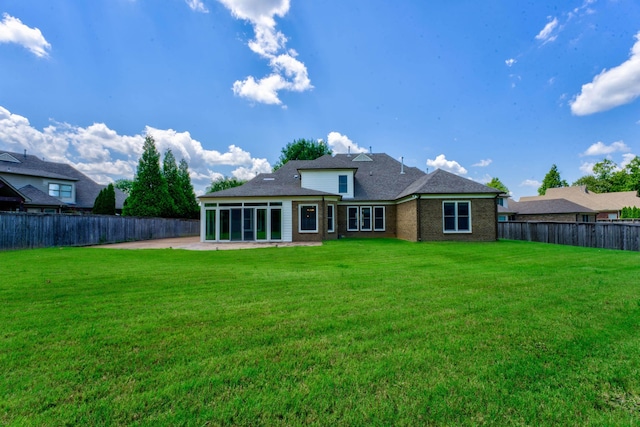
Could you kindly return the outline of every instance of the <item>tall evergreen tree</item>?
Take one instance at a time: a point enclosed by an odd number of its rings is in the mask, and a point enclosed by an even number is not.
[[[123,210],[123,215],[132,216],[155,217],[163,217],[170,216],[174,213],[173,201],[169,193],[167,183],[162,174],[160,167],[160,155],[156,148],[154,138],[150,135],[146,135],[144,143],[142,156],[139,161],[137,172],[132,185],[131,191]]]
[[[543,182],[541,186],[538,190],[539,195],[544,195],[547,189],[552,188],[565,187],[569,186],[566,180],[561,179],[560,174],[558,170],[557,165],[553,164],[549,172],[544,176]]]
[[[115,192],[114,186],[111,182],[109,185],[101,190],[96,198],[92,212],[95,214],[110,215],[115,215],[116,211]]]
[[[168,191],[173,203],[173,211],[171,214],[172,217],[184,217],[183,209],[186,204],[185,195],[182,187],[180,184],[180,180],[176,160],[171,150],[169,148],[165,153],[163,163],[162,173],[167,183]]]
[[[200,208],[198,203],[196,197],[189,173],[188,165],[185,159],[182,159],[179,164],[178,171],[179,184],[185,197],[184,196],[185,205],[181,208],[184,218],[189,218],[198,219],[200,212]]]

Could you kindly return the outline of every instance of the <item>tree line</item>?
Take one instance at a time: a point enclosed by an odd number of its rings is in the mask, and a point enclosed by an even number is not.
[[[199,217],[199,208],[189,174],[187,161],[182,159],[178,165],[175,157],[170,149],[165,152],[161,168],[160,159],[160,154],[156,148],[155,141],[151,135],[146,135],[143,147],[143,152],[138,164],[137,172],[133,180],[118,180],[115,186],[129,195],[123,205],[122,216],[130,216],[180,218],[194,219]],[[93,214],[115,214],[115,192],[113,184],[109,184],[105,189],[101,190],[94,204]]]

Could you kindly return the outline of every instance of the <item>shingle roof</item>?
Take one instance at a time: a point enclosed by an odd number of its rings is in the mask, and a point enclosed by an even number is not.
[[[586,186],[574,186],[570,187],[552,188],[547,189],[545,196],[535,196],[521,197],[519,201],[549,200],[547,199],[565,199],[597,211],[620,211],[623,207],[633,206],[640,207],[640,197],[637,197],[637,192],[633,191],[606,193],[594,193],[587,190]]]
[[[398,195],[397,198],[405,197],[414,194],[500,194],[501,191],[487,186],[471,180],[440,169],[438,169],[421,178],[413,183]]]
[[[510,209],[518,214],[524,215],[543,214],[586,213],[595,213],[596,211],[565,199],[545,199],[541,200],[526,201],[514,202],[510,202]]]
[[[442,170],[437,170],[428,175],[418,168],[406,166],[384,153],[366,153],[367,158],[346,154],[326,155],[314,160],[290,161],[272,174],[261,174],[242,186],[203,195],[199,197],[248,197],[326,195],[339,195],[301,188],[299,175],[309,170],[354,170],[354,198],[349,200],[360,201],[380,201],[395,200],[413,194],[463,194],[467,193],[480,194],[499,194],[500,191]]]
[[[27,185],[19,189],[20,193],[29,199],[28,202],[31,205],[58,206],[65,206],[65,203],[54,197],[50,196],[36,188],[31,185]]]

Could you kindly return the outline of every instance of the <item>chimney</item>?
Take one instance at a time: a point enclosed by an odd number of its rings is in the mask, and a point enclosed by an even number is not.
[[[399,173],[404,174],[405,174],[404,169],[404,164],[403,159],[404,161],[404,157],[401,157],[401,172]]]

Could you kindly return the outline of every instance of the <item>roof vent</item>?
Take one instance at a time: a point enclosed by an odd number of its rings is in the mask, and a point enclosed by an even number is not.
[[[351,157],[350,148],[350,146],[347,147],[348,149],[347,157]]]
[[[20,161],[11,155],[7,153],[1,153],[0,156],[0,161],[4,161],[14,163],[21,163]]]
[[[267,177],[262,179],[264,180],[262,181],[273,181],[276,179],[272,177]]]
[[[401,157],[401,172],[399,173],[404,174],[405,174],[404,169],[404,157]]]
[[[360,154],[351,161],[357,162],[355,161],[373,161],[370,157],[363,153],[361,154]]]

